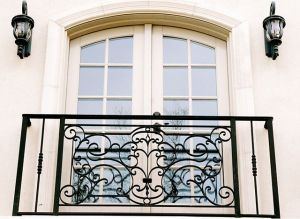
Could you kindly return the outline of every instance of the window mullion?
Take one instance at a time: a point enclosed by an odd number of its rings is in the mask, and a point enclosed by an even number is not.
[[[145,24],[144,33],[144,81],[143,79],[144,87],[144,104],[143,108],[144,114],[146,114],[150,115],[152,112],[152,105],[151,101],[152,97],[152,92],[151,88],[152,80],[152,24]]]
[[[109,45],[109,40],[107,37],[105,45],[105,52],[104,71],[104,79],[103,103],[102,113],[105,114],[106,114],[107,97],[107,93],[108,85],[107,86],[108,78],[108,61]],[[104,191],[103,181],[99,186],[99,191],[100,195],[103,195],[104,194],[103,189]],[[101,139],[101,150],[105,152],[105,148],[104,139]],[[104,167],[101,167],[100,170],[100,176],[103,176],[104,174]],[[100,197],[99,199],[100,203],[104,203],[104,200],[102,196],[101,196]],[[104,125],[106,122],[106,121],[102,121]],[[103,164],[103,161],[101,161],[101,164]]]
[[[107,97],[108,83],[108,58],[109,50],[108,52],[109,48],[109,40],[107,37],[105,45],[105,55],[104,72],[104,84],[103,88],[104,86],[103,97],[103,114],[106,114]]]
[[[187,40],[188,46],[188,99],[189,115],[193,115],[192,108],[192,77],[191,73],[192,69],[191,62],[191,44],[190,39]],[[191,196],[193,196],[195,195],[193,182],[190,185]],[[190,169],[190,174],[191,180],[194,176],[194,170],[192,167]],[[190,152],[190,154],[193,154],[193,141],[192,139],[192,143],[189,148]],[[193,128],[190,128],[190,134],[193,134]],[[191,119],[189,122],[189,125],[192,125],[193,121]],[[190,198],[192,199],[190,200],[193,205],[194,202],[194,198]],[[193,165],[192,161],[188,161],[190,162],[191,167],[192,165]]]

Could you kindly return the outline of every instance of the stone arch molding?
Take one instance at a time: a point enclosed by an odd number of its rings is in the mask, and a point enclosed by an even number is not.
[[[41,113],[65,113],[65,105],[69,44],[72,39],[89,33],[104,29],[121,26],[148,23],[183,27],[205,33],[223,40],[227,41],[229,76],[230,111],[232,115],[254,115],[254,109],[252,85],[252,78],[250,52],[250,43],[247,22],[229,16],[203,7],[194,0],[189,1],[175,0],[152,0],[148,1],[138,0],[119,0],[111,1],[107,0],[96,4],[82,6],[82,4],[70,10],[51,18],[49,22],[43,85],[43,91],[41,105]]]

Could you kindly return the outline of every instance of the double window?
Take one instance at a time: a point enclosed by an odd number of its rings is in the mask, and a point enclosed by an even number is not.
[[[70,56],[68,80],[67,113],[90,114],[151,114],[156,111],[166,115],[228,115],[228,102],[226,46],[225,42],[209,36],[191,31],[175,28],[159,26],[145,25],[119,28],[90,34],[72,41],[70,47]]]
[[[164,115],[195,115],[206,116],[229,115],[226,42],[200,33],[183,29],[147,24],[143,26],[122,27],[93,33],[71,41],[69,63],[66,109],[67,113],[90,114],[97,114],[138,115],[159,112]],[[169,191],[170,195],[174,189],[180,192],[180,198],[173,196],[165,199],[162,203],[188,204],[195,204],[200,203],[201,191],[187,181],[201,174],[195,166],[195,160],[185,159],[187,152],[196,156],[198,152],[190,145],[205,144],[200,138],[186,141],[192,130],[183,128],[171,130],[174,134],[164,136],[166,142],[170,145],[187,145],[176,157],[185,161],[171,167],[163,179],[154,171],[150,179],[141,175],[141,179],[130,176],[124,166],[130,166],[130,144],[116,152],[110,146],[112,141],[120,146],[134,136],[126,134],[124,129],[114,130],[115,136],[109,136],[111,143],[105,143],[106,139],[91,136],[90,140],[97,142],[101,147],[100,151],[105,153],[101,159],[102,164],[91,163],[91,168],[95,168],[94,174],[104,176],[109,183],[101,182],[95,186],[90,196],[84,203],[100,203],[104,204],[115,203],[129,203],[135,200],[131,195],[122,197],[115,194],[115,190],[122,185],[123,190],[128,190],[132,182],[140,184],[158,181],[163,184],[170,185]],[[155,156],[152,158],[146,157],[140,160],[141,169],[154,169],[157,164]],[[76,168],[82,168],[82,166],[75,167],[72,176],[75,189],[82,184]],[[164,166],[172,162],[172,153],[166,149],[164,153]],[[219,187],[221,180],[221,174],[215,177],[212,186]],[[199,121],[185,121],[191,125],[204,125]],[[129,162],[119,166],[116,160],[125,160]],[[89,121],[89,123],[104,124],[108,121]],[[80,198],[80,193],[73,197],[75,204]],[[217,125],[215,121],[206,121],[206,125]],[[107,128],[101,130],[101,133],[107,133]],[[122,178],[122,182],[113,176],[118,176]],[[75,142],[77,148],[82,142]],[[80,158],[85,157],[84,149]],[[84,124],[88,121],[77,121]],[[151,148],[158,146],[153,143]],[[155,189],[151,192],[155,195]],[[210,158],[214,160],[214,155]],[[215,194],[205,194],[209,196]],[[150,210],[154,212],[156,208]]]

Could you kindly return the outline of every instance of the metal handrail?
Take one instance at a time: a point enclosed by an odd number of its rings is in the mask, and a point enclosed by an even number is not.
[[[232,160],[233,178],[234,205],[230,205],[235,209],[235,214],[209,214],[205,213],[193,214],[200,216],[220,216],[253,217],[280,217],[279,201],[278,192],[276,167],[274,141],[272,121],[273,121],[273,117],[263,116],[259,117],[253,116],[206,116],[170,115],[88,115],[66,114],[23,114],[23,119],[20,143],[20,145],[17,174],[13,210],[13,215],[45,215],[50,214],[54,215],[65,214],[72,214],[72,212],[59,212],[61,183],[64,136],[66,127],[73,125],[65,122],[68,120],[78,120],[82,119],[89,120],[156,120],[185,120],[189,121],[196,120],[207,121],[211,120],[220,121],[228,121],[230,124],[226,126],[211,125],[206,127],[211,128],[218,127],[229,128],[231,133]],[[56,184],[54,198],[54,206],[52,212],[38,212],[37,207],[37,203],[39,187],[40,174],[42,170],[43,154],[43,144],[44,126],[47,120],[60,120],[59,131],[58,154],[56,172]],[[43,121],[42,133],[38,164],[38,176],[35,211],[33,212],[21,212],[19,208],[22,183],[22,179],[27,130],[30,125],[31,127],[31,120],[35,120],[37,119]],[[255,181],[256,213],[254,214],[250,214],[241,212],[240,205],[238,166],[237,158],[238,160],[236,133],[236,122],[249,122],[251,126],[252,156],[252,167],[253,177]],[[253,122],[265,122],[263,127],[267,130],[268,135],[270,158],[270,163],[272,182],[272,189],[274,214],[264,214],[259,211],[257,189],[257,176],[256,157],[254,148],[253,129]],[[152,125],[148,125],[140,126],[140,128],[152,128],[154,132],[161,131],[159,128],[172,127],[167,124],[161,125],[154,124]],[[76,212],[81,215],[100,214],[110,214],[108,213]],[[152,181],[146,177],[145,182],[150,183]],[[159,215],[175,215],[171,213],[161,214]],[[177,214],[180,215],[189,215],[188,213],[186,214]],[[132,127],[139,126],[137,125],[132,125]],[[189,128],[194,126],[185,126]],[[118,213],[122,214],[126,215],[126,213]]]

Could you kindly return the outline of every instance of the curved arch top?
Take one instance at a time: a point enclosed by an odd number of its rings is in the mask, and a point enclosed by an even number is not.
[[[49,19],[47,46],[45,63],[43,91],[41,107],[41,111],[45,113],[63,113],[65,108],[65,86],[67,78],[66,73],[68,66],[69,41],[83,35],[105,29],[121,26],[133,25],[149,23],[163,25],[172,26],[194,30],[219,38],[227,42],[228,52],[229,84],[231,88],[230,95],[230,108],[233,115],[254,115],[254,111],[252,75],[250,49],[250,44],[248,23],[221,13],[202,7],[200,3],[195,0],[108,0],[95,4],[91,4],[83,6],[77,6],[68,11],[53,17]],[[247,107],[237,103],[246,100]]]
[[[95,4],[91,4],[84,7],[81,6],[54,17],[51,20],[65,29],[71,39],[93,32],[101,30],[120,26],[144,24],[149,23],[161,25],[165,25],[179,27],[193,30],[205,33],[224,40],[227,38],[229,33],[233,28],[242,22],[237,19],[200,6],[195,0],[186,1],[170,0],[142,1],[144,0],[118,0],[116,1],[106,1]]]

